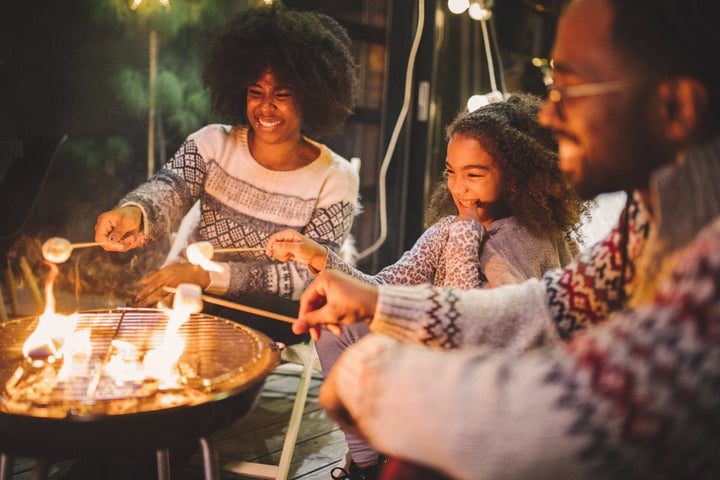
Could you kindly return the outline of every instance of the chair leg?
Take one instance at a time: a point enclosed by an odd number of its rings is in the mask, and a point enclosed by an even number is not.
[[[292,459],[295,444],[297,439],[312,376],[313,370],[311,363],[305,362],[300,379],[296,396],[291,414],[285,439],[278,467],[276,480],[286,480]]]
[[[304,349],[301,354],[303,368],[300,376],[297,389],[279,462],[277,466],[251,462],[238,461],[225,464],[223,468],[226,471],[258,478],[273,480],[286,480],[288,475],[293,456],[294,449],[297,439],[312,378],[314,367],[314,358],[311,354],[312,350]]]

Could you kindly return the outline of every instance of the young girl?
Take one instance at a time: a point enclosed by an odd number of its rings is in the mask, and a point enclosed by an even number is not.
[[[581,216],[586,208],[559,169],[557,147],[551,133],[539,125],[536,119],[542,103],[537,97],[517,94],[503,102],[491,104],[474,111],[460,113],[447,128],[446,180],[439,185],[430,200],[425,222],[430,225],[411,250],[405,253],[398,262],[383,269],[376,275],[367,275],[346,264],[333,252],[295,230],[285,230],[270,236],[266,249],[268,254],[282,261],[292,260],[307,265],[315,273],[325,269],[337,269],[372,284],[414,285],[428,283],[438,286],[455,286],[464,289],[494,287],[540,277],[546,270],[559,267],[569,262],[578,250],[572,236],[577,236]],[[325,335],[317,339],[316,346],[324,375],[328,373],[342,352],[369,331],[366,323],[344,326],[340,335]],[[375,478],[378,470],[376,452],[358,438],[346,433],[352,460],[348,471],[332,478]]]

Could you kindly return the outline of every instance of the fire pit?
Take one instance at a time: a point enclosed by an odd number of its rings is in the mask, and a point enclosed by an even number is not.
[[[40,457],[114,454],[152,449],[158,450],[158,475],[166,478],[168,474],[160,463],[169,448],[191,439],[198,439],[203,447],[206,478],[213,478],[218,470],[208,436],[233,422],[251,409],[266,378],[279,363],[279,347],[263,334],[242,325],[218,317],[193,313],[175,329],[184,346],[176,362],[169,366],[150,362],[157,352],[168,347],[168,325],[174,320],[172,311],[149,309],[114,309],[110,310],[80,312],[70,316],[75,323],[75,335],[65,340],[64,356],[56,362],[31,362],[23,351],[23,342],[38,328],[37,316],[0,323],[0,449],[5,467],[10,455],[23,455]],[[156,373],[158,368],[164,369],[163,376]]]

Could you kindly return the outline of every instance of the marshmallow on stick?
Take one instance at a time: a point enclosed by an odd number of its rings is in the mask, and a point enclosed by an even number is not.
[[[62,263],[68,260],[73,250],[79,248],[83,248],[103,245],[103,243],[99,242],[72,243],[67,239],[59,237],[52,237],[44,242],[42,246],[42,253],[44,258],[48,261],[54,263]]]

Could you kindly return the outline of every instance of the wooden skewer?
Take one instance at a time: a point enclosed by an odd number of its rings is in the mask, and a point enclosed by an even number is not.
[[[254,314],[289,323],[293,323],[297,320],[295,318],[256,308],[224,300],[214,297],[204,295],[200,295],[203,301],[230,308]],[[176,288],[164,286],[165,291],[175,294],[178,290]]]
[[[215,254],[216,253],[237,252],[266,251],[264,247],[239,247],[237,248],[228,248],[214,249]]]
[[[79,243],[71,243],[71,247],[74,249],[81,248],[103,245],[109,243],[107,242],[83,242]]]

